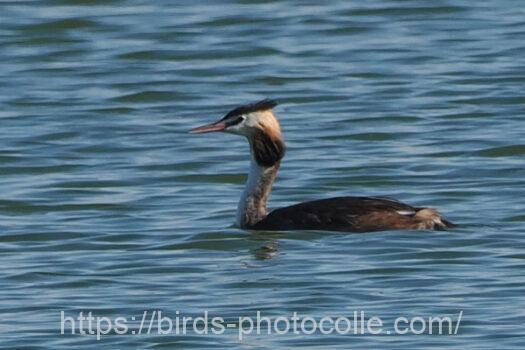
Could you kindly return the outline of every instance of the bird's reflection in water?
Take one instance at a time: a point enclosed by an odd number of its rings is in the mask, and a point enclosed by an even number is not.
[[[252,231],[250,239],[261,243],[259,247],[252,250],[254,257],[259,260],[268,260],[273,258],[279,254],[279,243],[278,238],[280,238],[284,233],[272,231]]]
[[[263,260],[267,260],[271,259],[278,254],[279,250],[278,243],[276,242],[268,242],[270,243],[261,246],[253,251],[254,252],[254,256],[256,259]]]
[[[280,240],[285,239],[289,240],[312,241],[320,239],[322,237],[328,236],[336,234],[337,235],[341,234],[340,232],[332,231],[303,231],[299,230],[293,231],[246,231],[250,233],[247,239],[257,243],[258,247],[253,249],[252,252],[257,260],[267,260],[276,257],[282,250],[280,246]]]

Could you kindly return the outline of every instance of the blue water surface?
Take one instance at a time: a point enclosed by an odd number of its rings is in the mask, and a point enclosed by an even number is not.
[[[312,1],[284,0],[264,1],[14,0],[0,2],[0,348],[5,349],[328,349],[523,349],[525,345],[525,196],[525,3],[517,0],[460,1]],[[436,207],[459,227],[447,232],[401,231],[354,234],[297,231],[285,233],[249,232],[232,227],[236,206],[245,180],[249,157],[246,141],[230,135],[188,135],[189,128],[220,118],[234,106],[266,97],[275,98],[288,149],[270,201],[273,208],[307,200],[344,195],[390,196],[418,206]],[[366,320],[378,315],[386,323],[382,334],[269,334],[250,334],[238,340],[239,316],[255,317],[258,310],[267,317],[310,316],[318,320],[325,316],[353,318],[354,311],[364,311]],[[153,311],[172,317],[220,316],[233,325],[222,334],[159,334],[155,318],[149,335],[139,328],[145,310],[150,321]],[[90,312],[96,317],[127,317],[129,327],[127,334],[85,335],[71,334],[70,322],[61,336],[61,310],[67,318]],[[449,316],[455,322],[462,315],[456,335],[393,333],[395,318]]]

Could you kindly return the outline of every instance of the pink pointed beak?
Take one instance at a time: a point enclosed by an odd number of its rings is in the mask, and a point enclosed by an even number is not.
[[[189,133],[198,134],[204,133],[217,132],[225,130],[227,126],[225,122],[219,121],[213,123],[194,128],[190,130],[189,129]]]

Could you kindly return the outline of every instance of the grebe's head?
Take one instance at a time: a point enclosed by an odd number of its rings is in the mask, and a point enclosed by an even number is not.
[[[265,99],[257,102],[240,106],[230,111],[221,119],[213,123],[201,126],[190,130],[189,132],[197,134],[215,132],[223,132],[245,136],[249,140],[253,156],[259,165],[266,166],[271,166],[278,162],[284,155],[285,147],[281,132],[279,123],[272,110],[277,104],[274,100]]]
[[[280,126],[272,110],[277,104],[274,100],[265,99],[257,102],[240,106],[230,111],[221,119],[213,123],[198,127],[190,130],[190,133],[196,133],[223,132],[245,136],[249,138],[259,130],[271,135],[280,136]]]

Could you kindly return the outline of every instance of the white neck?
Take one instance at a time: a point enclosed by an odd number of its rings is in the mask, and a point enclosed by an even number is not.
[[[238,205],[236,221],[236,226],[243,228],[247,228],[261,220],[267,215],[267,202],[273,182],[275,178],[279,167],[279,163],[277,163],[273,166],[269,167],[264,167],[258,164],[252,156],[250,165],[250,169],[246,185]]]

